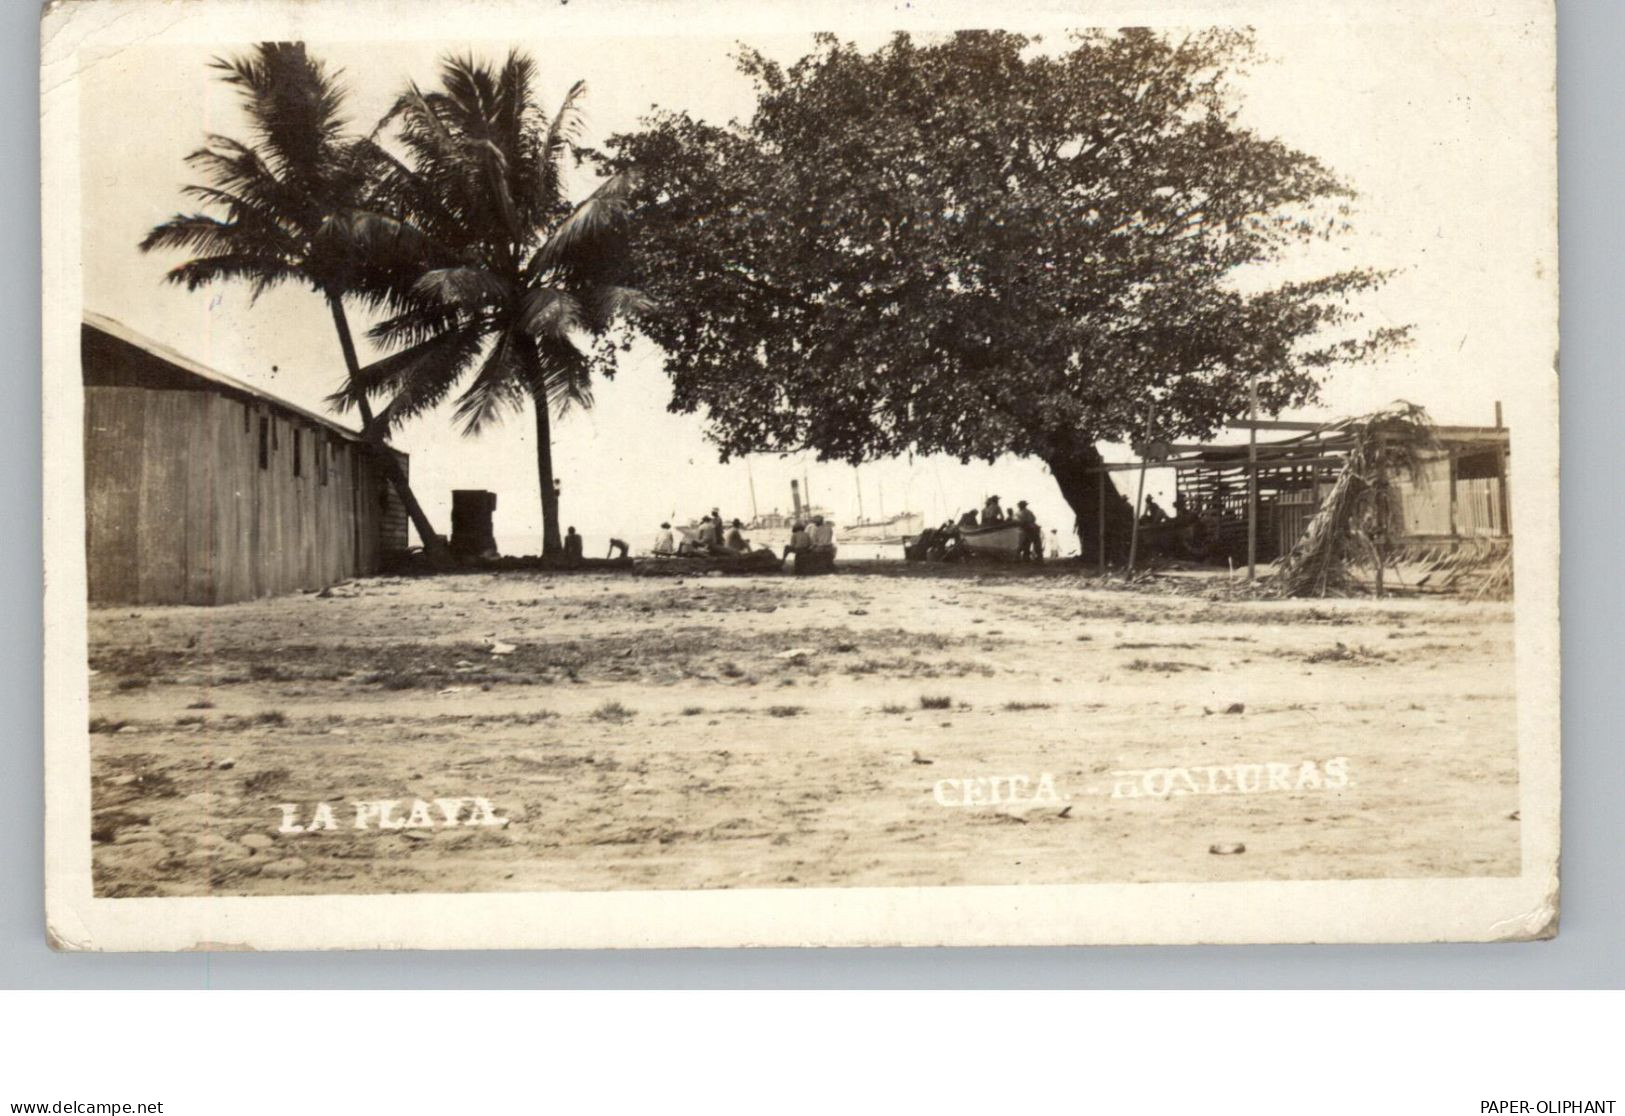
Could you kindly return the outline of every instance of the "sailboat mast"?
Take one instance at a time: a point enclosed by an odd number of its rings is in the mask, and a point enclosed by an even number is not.
[[[753,473],[749,461],[749,457],[745,456],[745,461],[747,468],[747,476],[749,487],[751,502],[752,520],[755,522],[759,521],[759,514],[757,504],[756,492],[754,486]]]
[[[862,523],[865,519],[863,508],[861,485],[861,478],[856,466],[854,466],[854,477],[856,490],[858,511],[858,521]]]

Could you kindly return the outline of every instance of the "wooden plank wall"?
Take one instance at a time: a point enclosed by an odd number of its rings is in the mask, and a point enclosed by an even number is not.
[[[396,541],[391,520],[398,503],[377,466],[354,443],[267,404],[240,401],[217,393],[118,387],[86,387],[86,518],[89,597],[92,603],[220,603],[323,587],[350,577],[377,571],[385,547],[405,549],[404,523]],[[266,421],[268,456],[260,467],[260,421]],[[300,469],[294,472],[296,438]]]
[[[1437,453],[1424,463],[1419,483],[1406,476],[1397,477],[1393,485],[1400,498],[1402,523],[1399,530],[1406,536],[1429,539],[1448,539],[1452,537],[1501,537],[1510,533],[1501,513],[1501,482],[1499,478],[1453,478],[1449,456]],[[1451,500],[1453,479],[1455,495],[1454,509]]]

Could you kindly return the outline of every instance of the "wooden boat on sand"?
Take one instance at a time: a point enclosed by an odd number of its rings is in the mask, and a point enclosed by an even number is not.
[[[997,524],[985,527],[961,527],[958,532],[960,544],[968,556],[992,558],[1002,560],[1013,560],[1017,558],[1021,542],[1021,527],[1015,524]]]
[[[702,576],[715,572],[727,575],[767,574],[783,572],[784,558],[768,549],[759,549],[734,556],[717,554],[683,555],[655,555],[633,559],[633,573],[637,576]]]

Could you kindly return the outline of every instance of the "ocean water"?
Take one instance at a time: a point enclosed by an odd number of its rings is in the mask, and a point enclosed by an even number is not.
[[[904,560],[903,546],[899,544],[843,543],[837,535],[838,557],[856,560]],[[522,535],[498,536],[496,541],[500,552],[505,556],[523,556],[538,555],[542,552],[543,538],[540,534]],[[633,556],[648,554],[654,543],[653,536],[645,540],[628,539]],[[585,557],[599,558],[606,556],[605,549],[584,550]]]

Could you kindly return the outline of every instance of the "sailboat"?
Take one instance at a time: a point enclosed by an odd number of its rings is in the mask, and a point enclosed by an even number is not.
[[[887,517],[884,512],[883,489],[880,495],[881,502],[879,518],[870,519],[864,515],[861,483],[854,468],[857,491],[859,518],[842,529],[840,535],[842,541],[855,543],[878,544],[902,544],[920,534],[924,528],[924,517],[920,512],[906,511]]]

